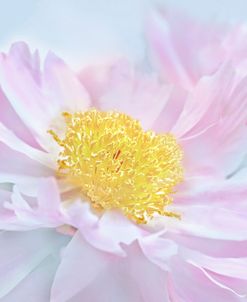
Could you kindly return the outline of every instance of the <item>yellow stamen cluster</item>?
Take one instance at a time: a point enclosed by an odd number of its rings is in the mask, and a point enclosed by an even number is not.
[[[128,217],[139,223],[144,223],[156,213],[163,215],[176,216],[176,214],[165,211],[165,207],[172,201],[171,195],[174,191],[174,186],[181,182],[183,177],[183,170],[181,165],[182,151],[175,138],[171,134],[155,135],[153,131],[144,132],[139,122],[124,114],[116,112],[100,112],[93,109],[86,112],[64,113],[67,128],[64,139],[60,139],[53,131],[49,131],[57,142],[62,148],[58,162],[58,171],[81,189],[81,194],[90,201],[93,208],[99,211],[114,209],[119,209]]]

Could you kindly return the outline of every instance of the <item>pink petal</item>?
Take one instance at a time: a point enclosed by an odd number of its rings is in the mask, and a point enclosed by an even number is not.
[[[66,220],[62,213],[61,208],[61,201],[57,185],[54,179],[49,178],[47,179],[41,179],[38,187],[37,198],[31,200],[21,194],[18,187],[14,185],[11,201],[5,204],[5,208],[13,213],[9,220],[6,219],[2,225],[2,229],[15,230],[23,230],[36,229],[41,227],[50,228],[55,228],[64,224]]]
[[[57,271],[52,288],[51,293],[51,297],[52,301],[68,301],[80,291],[86,288],[90,283],[94,281],[103,269],[107,266],[110,259],[108,255],[104,253],[98,251],[86,243],[78,232],[77,232],[67,247],[63,254],[62,261]]]
[[[20,118],[13,109],[10,103],[9,103],[1,89],[0,90],[0,105],[1,109],[0,114],[0,120],[5,126],[7,128],[13,131],[15,135],[25,142],[33,147],[37,148],[41,148],[37,143],[32,135],[30,131],[21,120]]]
[[[233,69],[229,66],[222,66],[213,76],[203,77],[197,84],[191,93],[186,101],[183,111],[180,116],[173,128],[171,131],[179,137],[183,137],[190,130],[199,123],[209,109],[211,107],[211,114],[214,113],[216,103],[221,102],[230,94],[231,90],[231,86],[233,81],[234,75]],[[207,125],[204,126],[204,129],[213,124],[219,120],[212,119],[214,115],[209,117],[207,121]],[[210,107],[213,103],[214,106]]]
[[[56,214],[57,214],[61,205],[61,199],[58,186],[56,180],[53,178],[46,178],[48,179],[43,179],[41,180],[38,192],[38,196],[37,197],[39,209],[40,211],[51,215]]]
[[[50,54],[47,58],[45,65],[45,70],[44,75],[41,71],[39,65],[38,53],[31,54],[26,44],[22,43],[15,43],[12,47],[8,55],[0,54],[0,84],[5,95],[15,110],[23,121],[31,130],[40,141],[44,136],[51,125],[53,119],[59,117],[62,111],[68,108],[68,102],[72,105],[74,101],[81,106],[81,110],[86,108],[89,102],[86,91],[77,79],[76,75],[72,73],[61,60]],[[56,81],[54,77],[56,74]],[[29,119],[31,115],[33,118]]]
[[[163,76],[165,80],[179,85],[189,90],[192,89],[195,84],[201,76],[208,75],[216,71],[224,59],[228,59],[230,51],[234,46],[227,47],[223,44],[226,37],[226,30],[221,26],[207,24],[197,21],[178,13],[173,13],[168,11],[160,10],[151,16],[147,29],[147,33],[154,56],[154,62]],[[234,55],[239,47],[239,43],[233,52]],[[242,35],[242,42],[245,42],[244,35]]]
[[[83,233],[87,241],[97,248],[113,253],[124,255],[123,248],[122,250],[121,244],[130,244],[137,239],[141,238],[148,235],[148,232],[143,229],[139,226],[129,220],[120,213],[116,212],[106,212],[99,220],[95,226],[85,231],[81,227],[80,229]]]
[[[81,72],[80,77],[83,84],[90,93],[94,102],[93,105],[102,110],[116,110],[131,115],[132,117],[141,121],[142,125],[145,129],[150,129],[150,128],[159,115],[167,101],[171,90],[171,87],[167,85],[161,85],[156,77],[146,74],[142,74],[133,69],[128,62],[122,60],[109,66],[98,66],[94,68],[89,68]]]
[[[30,300],[38,302],[50,301],[50,291],[53,280],[58,264],[58,259],[52,256],[49,256],[39,265],[31,272],[29,273],[27,277],[23,280],[8,294],[1,300],[4,302],[11,302],[15,301],[24,302]]]
[[[49,168],[55,168],[55,164],[51,158],[52,157],[45,152],[32,147],[21,140],[12,132],[8,129],[2,124],[0,122],[0,141],[10,148],[18,152],[22,153],[31,159],[36,161],[48,167]]]
[[[2,205],[5,201],[10,199],[11,195],[11,191],[8,191],[8,190],[1,187],[0,188],[0,201],[1,207]]]
[[[247,284],[246,280],[242,280],[238,278],[234,278],[223,276],[219,274],[214,273],[209,271],[207,271],[211,278],[220,284],[221,284],[233,292],[235,292],[238,296],[242,297],[246,297],[246,284]]]
[[[172,90],[169,98],[156,120],[154,122],[152,126],[152,128],[155,132],[160,133],[164,133],[171,132],[171,131],[173,127],[176,123],[180,116],[184,108],[184,106],[186,102],[187,96],[187,92],[183,89],[177,86],[175,86]]]
[[[246,182],[232,179],[228,180],[224,180],[213,185],[211,183],[202,185],[197,188],[191,189],[175,196],[175,199],[173,205],[169,206],[167,210],[180,214],[181,218],[180,220],[163,216],[157,219],[157,223],[162,225],[173,233],[184,234],[192,236],[215,239],[222,240],[242,241],[247,240],[247,229],[246,210],[247,206],[246,199]],[[156,218],[152,220],[155,224]]]
[[[183,301],[198,302],[198,301],[202,302],[215,301],[219,302],[232,301],[241,301],[239,296],[235,294],[228,288],[217,284],[208,278],[208,277],[204,272],[190,264],[186,264],[186,263],[178,259],[174,259],[171,265],[171,280],[174,289],[176,293]]]
[[[179,246],[183,246],[190,249],[198,251],[206,255],[213,257],[239,258],[247,258],[247,241],[226,240],[222,240],[210,238],[200,237],[192,235],[185,234],[179,233],[181,234],[168,233],[170,234],[166,234],[166,238],[174,241]]]
[[[175,241],[164,238],[160,238],[162,234],[157,233],[153,235],[151,235],[140,240],[139,241],[140,246],[145,256],[152,262],[158,266],[162,269],[168,271],[169,269],[169,264],[168,264],[171,258],[172,257],[177,254],[178,250],[178,247]]]
[[[14,214],[10,210],[6,209],[5,204],[5,203],[10,201],[11,199],[11,192],[3,189],[0,189],[0,225],[5,221],[7,221],[14,218]]]
[[[37,52],[32,56],[27,46],[23,43],[18,43],[13,45],[8,55],[1,54],[0,59],[0,81],[2,89],[8,100],[26,125],[36,133],[40,133],[43,129],[47,129],[47,125],[49,124],[49,111],[54,110],[52,105],[49,110],[45,109],[44,101],[47,102],[47,98],[43,98],[42,92],[40,90],[40,80],[39,76],[40,74],[39,67],[37,63]],[[31,115],[33,118],[29,119]]]
[[[149,234],[149,232],[143,229],[139,226],[135,224],[125,217],[120,213],[112,211],[108,211],[104,213],[101,217],[93,213],[89,203],[78,200],[79,201],[71,205],[65,206],[64,210],[67,216],[67,224],[71,225],[76,228],[78,228],[83,235],[86,240],[93,246],[98,249],[112,253],[120,255],[125,255],[120,243],[129,244],[135,240]]]
[[[162,224],[166,225],[172,232],[184,233],[190,235],[221,240],[233,240],[240,241],[247,240],[247,224],[246,215],[240,212],[217,206],[211,205],[207,206],[199,205],[189,205],[185,206],[177,206],[169,207],[169,211],[181,214],[182,219],[180,220],[171,219],[167,217],[161,217]]]
[[[167,291],[167,287],[166,282],[167,282],[166,275],[160,268],[150,262],[144,255],[138,243],[135,242],[131,245],[126,247],[127,254],[125,267],[124,269],[129,273],[133,283],[136,284],[142,298],[143,299],[140,301],[147,302],[153,301],[157,302],[168,301]]]
[[[243,177],[240,181],[240,179],[235,179],[235,177],[229,178],[231,179],[211,182],[208,183],[206,182],[199,184],[193,188],[193,187],[188,188],[187,190],[177,194],[174,199],[174,204],[184,206],[191,205],[217,206],[221,208],[225,208],[245,212],[247,208],[247,203],[246,199],[247,191],[246,181]]]
[[[234,26],[227,31],[220,26],[205,25],[180,15],[160,10],[151,17],[148,27],[148,35],[158,63],[158,69],[162,74],[166,82],[180,86],[189,91],[188,97],[184,102],[184,107],[179,118],[177,114],[180,102],[174,104],[174,126],[171,131],[181,138],[181,143],[185,152],[185,158],[186,170],[194,174],[204,170],[222,171],[223,178],[229,175],[239,167],[243,160],[245,153],[247,141],[246,132],[247,123],[246,100],[246,60],[244,55],[247,48],[246,37],[247,33],[243,26]],[[153,126],[161,132],[163,122],[166,130],[166,111]]]
[[[0,233],[0,239],[1,245],[5,248],[0,250],[0,278],[1,282],[0,293],[0,297],[3,298],[17,286],[26,278],[27,278],[32,271],[42,264],[42,262],[54,253],[58,252],[59,250],[66,242],[62,236],[51,231],[43,230],[38,231],[22,232],[4,232]]]
[[[87,92],[78,78],[68,66],[59,58],[54,54],[50,52],[47,56],[44,63],[44,80],[48,90],[56,100],[60,103],[59,108],[60,112],[65,110],[72,111],[82,111],[87,110],[90,105],[90,101],[89,96]]]
[[[189,169],[202,165],[207,166],[212,166],[217,170],[221,169],[225,176],[230,175],[241,164],[246,153],[246,144],[247,139],[246,134],[246,129],[247,113],[246,108],[247,92],[246,88],[247,79],[245,78],[235,84],[235,76],[233,81],[229,86],[225,80],[224,81],[225,75],[221,80],[219,77],[218,89],[222,92],[212,99],[210,105],[198,123],[189,133],[185,135],[181,142],[185,151],[185,155]],[[204,159],[202,164],[202,158]]]
[[[12,150],[4,144],[0,143],[0,166],[1,164],[0,181],[3,182],[10,182],[15,183],[28,184],[37,183],[38,177],[50,176],[54,174],[54,171],[32,159],[22,153],[18,152]]]
[[[60,266],[56,275],[52,290],[51,298],[55,301],[83,301],[94,302],[99,301],[99,296],[102,302],[112,301],[125,302],[123,301],[134,302],[148,302],[153,301],[157,302],[166,301],[167,297],[165,286],[165,274],[154,265],[149,262],[143,255],[139,247],[135,244],[130,247],[126,247],[126,257],[113,256],[99,251],[90,247],[80,236],[77,232],[66,250]]]
[[[216,273],[229,277],[238,278],[247,281],[247,262],[247,258],[214,258],[195,251],[189,250],[183,250],[182,252],[182,256],[187,262],[199,267],[203,267],[203,268],[213,272]]]

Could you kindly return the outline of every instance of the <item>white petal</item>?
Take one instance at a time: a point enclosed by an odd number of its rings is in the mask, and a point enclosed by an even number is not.
[[[4,232],[0,233],[0,243],[1,247],[0,252],[0,281],[1,285],[0,290],[0,298],[2,298],[10,292],[23,280],[50,255],[57,253],[62,246],[66,243],[66,238],[53,231],[41,230],[36,231],[20,232]]]

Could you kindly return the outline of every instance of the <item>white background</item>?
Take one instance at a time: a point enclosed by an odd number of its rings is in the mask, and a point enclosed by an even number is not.
[[[23,40],[29,43],[33,48],[38,47],[43,55],[50,49],[62,57],[75,68],[99,59],[106,57],[125,55],[135,61],[141,59],[144,55],[145,47],[143,33],[145,19],[151,12],[158,3],[170,7],[174,7],[178,9],[183,10],[197,18],[211,21],[215,19],[225,20],[228,22],[247,22],[247,0],[155,0],[157,1],[149,0],[0,0],[0,49],[6,51],[12,42],[19,40]]]

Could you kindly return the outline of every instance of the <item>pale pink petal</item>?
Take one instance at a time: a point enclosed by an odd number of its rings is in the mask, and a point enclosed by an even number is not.
[[[43,179],[41,180],[37,198],[38,200],[38,204],[39,210],[45,214],[50,215],[56,215],[61,204],[61,200],[57,183],[54,178],[46,178],[48,179]]]
[[[246,89],[247,77],[238,78],[238,74],[230,64],[229,64],[219,69],[219,71],[210,77],[211,82],[213,78],[217,83],[218,87],[214,90],[219,94],[214,97],[209,99],[208,105],[209,105],[207,109],[201,117],[199,121],[185,137],[190,137],[195,136],[199,133],[208,128],[209,125],[216,125],[218,129],[217,133],[220,139],[220,143],[225,144],[225,140],[229,143],[227,136],[229,136],[243,124],[246,120],[246,110],[244,110],[246,106],[246,97],[247,93]],[[195,102],[195,105],[201,106],[201,102]],[[214,87],[211,83],[209,90],[213,89]],[[236,133],[232,136],[235,137]],[[198,84],[200,84],[200,80]]]
[[[13,174],[1,173],[0,176],[0,182],[2,182],[2,185],[0,185],[1,188],[1,186],[16,184],[22,194],[32,197],[37,197],[38,190],[42,177],[48,177],[51,175],[43,175],[40,177],[21,175],[23,174]]]
[[[233,91],[233,92],[229,97],[228,102],[224,103],[225,107],[223,111],[224,114],[222,118],[223,118],[224,124],[221,131],[222,131],[224,135],[222,141],[225,139],[226,140],[233,140],[233,139],[236,135],[235,133],[239,126],[240,126],[245,123],[245,129],[246,131],[247,111],[246,107],[247,105],[247,91],[246,87],[247,83],[247,76],[246,76],[238,83]],[[234,99],[234,101],[230,100]]]
[[[181,102],[174,102],[174,113],[176,117],[171,131],[179,138],[184,149],[186,170],[194,175],[206,170],[216,173],[221,171],[223,177],[230,175],[240,166],[246,153],[247,141],[246,80],[246,64],[245,51],[247,47],[246,39],[247,33],[245,26],[234,26],[228,30],[220,26],[213,26],[195,21],[182,15],[160,10],[151,17],[148,27],[148,35],[158,63],[158,67],[166,82],[177,84],[190,92],[185,102],[182,112],[179,106]],[[155,129],[162,130],[162,123],[166,131],[166,110],[154,125]],[[180,117],[176,116],[179,107]]]
[[[231,83],[232,88],[229,91],[229,86],[226,90],[227,82],[223,86],[224,81],[220,80],[218,84],[218,88],[222,92],[214,99],[213,99],[207,111],[199,122],[181,141],[185,152],[185,156],[188,162],[188,169],[202,166],[206,167],[211,166],[215,168],[215,170],[221,170],[225,176],[231,175],[231,173],[237,169],[242,162],[246,153],[247,139],[246,131],[247,127],[247,113],[246,108],[247,92],[246,87],[247,81],[244,77],[238,84]],[[194,107],[198,107],[196,103]]]
[[[11,192],[7,190],[5,190],[1,188],[0,191],[0,225],[5,221],[7,221],[13,219],[14,219],[15,214],[14,216],[13,212],[7,209],[6,210],[5,203],[10,201],[11,199]]]
[[[61,205],[61,201],[57,185],[53,178],[42,179],[42,177],[39,182],[37,193],[37,198],[31,199],[26,196],[22,195],[17,186],[14,186],[13,193],[11,197],[11,201],[5,203],[5,208],[12,212],[16,216],[11,218],[8,222],[7,218],[3,223],[2,228],[10,230],[16,230],[35,229],[43,227],[48,228],[55,228],[64,224],[67,221],[62,212]]]
[[[55,228],[65,224],[66,222],[66,218],[62,212],[60,194],[56,183],[53,178],[40,178],[37,185],[35,198],[31,198],[23,194],[18,186],[13,186],[13,193],[9,192],[8,198],[2,200],[0,211],[1,218],[0,223],[0,228],[6,230],[31,230],[43,227],[48,228]]]
[[[128,219],[120,213],[113,211],[108,211],[103,213],[101,217],[98,215],[93,213],[89,203],[79,200],[68,206],[65,205],[64,210],[67,216],[67,223],[80,230],[86,240],[93,246],[98,249],[112,253],[120,255],[125,255],[120,243],[129,244],[136,240],[144,236],[148,236],[150,233],[140,226],[137,225]]]
[[[178,13],[174,13],[167,11],[160,10],[150,16],[147,31],[148,37],[154,57],[154,63],[158,68],[164,79],[181,86],[187,89],[191,90],[201,76],[209,75],[215,72],[223,61],[234,57],[239,47],[239,42],[237,47],[233,46],[234,42],[226,44],[227,36],[227,26],[216,25],[212,25],[197,21]],[[244,35],[242,35],[242,44],[246,44]]]
[[[138,72],[127,62],[123,60],[115,63],[110,66],[98,66],[94,68],[90,68],[82,71],[80,77],[83,84],[87,89],[92,97],[93,102],[93,106],[104,111],[111,110],[116,110],[130,115],[134,118],[140,120],[142,125],[146,129],[150,129],[150,128],[161,112],[169,97],[172,88],[168,85],[160,84],[157,78],[153,75]]]
[[[40,177],[45,177],[49,176],[54,175],[54,171],[47,167],[41,164],[36,161],[32,160],[24,154],[14,151],[5,145],[0,142],[0,164],[1,168],[0,175],[0,182],[5,183],[14,183],[22,186],[25,191],[37,191],[36,188]]]
[[[246,286],[247,284],[247,258],[215,258],[204,255],[201,253],[195,251],[183,249],[181,253],[183,258],[189,263],[203,268],[213,272],[216,273],[229,277],[238,278],[244,280],[246,280]]]
[[[69,200],[68,205],[65,201],[63,204],[64,213],[66,213],[67,220],[67,224],[71,225],[76,228],[81,228],[82,231],[92,227],[93,228],[97,223],[99,218],[98,217],[95,213],[93,213],[88,202],[84,202],[80,199],[76,199],[71,202]]]
[[[191,88],[194,84],[193,80],[183,65],[174,45],[172,34],[170,30],[169,25],[162,17],[160,14],[153,15],[148,28],[148,34],[150,39],[159,63],[161,63],[161,67],[160,70],[166,80],[174,82],[186,88]]]
[[[49,106],[49,108],[45,108],[47,101],[47,99],[43,97],[42,92],[40,89],[40,74],[39,67],[37,67],[37,53],[32,56],[27,46],[23,43],[18,43],[13,45],[8,55],[2,54],[0,56],[0,84],[5,95],[15,110],[27,126],[36,133],[41,133],[42,129],[46,129],[47,125],[49,125],[50,114],[51,108],[53,111],[53,106]]]
[[[97,248],[113,253],[124,255],[123,248],[122,250],[121,244],[130,244],[137,239],[148,236],[149,232],[148,232],[140,226],[137,225],[128,219],[120,213],[116,212],[106,212],[99,220],[95,226],[85,231],[81,227],[80,229],[83,233],[87,241]]]
[[[169,262],[172,256],[176,255],[178,251],[178,247],[175,241],[161,237],[161,234],[157,233],[156,234],[149,236],[139,240],[140,247],[147,258],[162,269],[168,271],[169,269]]]
[[[124,271],[128,273],[132,281],[137,287],[137,288],[143,300],[140,301],[147,302],[153,301],[158,302],[164,302],[169,301],[167,293],[167,282],[166,273],[159,268],[155,265],[150,262],[144,255],[138,243],[134,242],[131,246],[126,246],[126,250],[127,256],[124,263]]]
[[[247,283],[246,280],[243,280],[238,278],[234,278],[228,277],[209,271],[205,270],[213,280],[219,284],[220,284],[228,288],[233,292],[235,292],[238,296],[242,297],[246,297],[246,287]]]
[[[41,164],[46,166],[49,168],[55,168],[55,164],[53,160],[49,154],[45,152],[32,147],[21,140],[12,132],[8,129],[2,124],[0,122],[0,141],[13,150],[22,153],[31,159],[36,161]]]
[[[227,65],[219,69],[214,75],[210,76],[204,76],[197,84],[193,90],[189,95],[187,99],[183,110],[179,118],[176,122],[172,129],[172,133],[181,138],[198,124],[211,107],[211,113],[215,114],[215,108],[217,111],[217,103],[222,104],[225,100],[225,98],[229,96],[231,92],[231,87],[233,86],[234,72],[233,68]],[[207,124],[201,129],[204,129],[211,125],[214,125],[218,120],[221,115],[218,113],[217,120],[214,116],[210,116],[207,120]]]
[[[35,140],[30,131],[21,120],[20,118],[14,110],[11,105],[6,98],[0,87],[0,109],[1,107],[0,114],[0,119],[1,123],[5,125],[8,129],[12,130],[15,134],[18,137],[26,143],[36,148],[40,148],[40,147]]]
[[[164,133],[171,132],[171,130],[176,123],[180,116],[184,108],[187,98],[187,93],[183,88],[182,90],[179,86],[175,86],[172,90],[169,98],[167,102],[164,106],[162,110],[157,118],[153,124],[151,128],[157,133]]]
[[[95,280],[86,288],[69,300],[72,302],[79,302],[83,301],[94,302],[99,302],[97,301],[104,302],[114,301],[121,302],[148,302],[142,296],[141,292],[139,291],[135,282],[130,276],[129,272],[126,272],[125,266],[115,262],[112,262],[103,272],[99,274]],[[163,301],[167,302],[167,300],[164,300],[162,296]]]
[[[64,110],[69,109],[68,104],[72,106],[76,103],[77,108],[85,109],[89,105],[89,100],[86,92],[74,73],[59,59],[53,55],[48,55],[45,65],[45,69],[44,73],[41,72],[39,64],[38,53],[31,54],[26,44],[22,43],[17,43],[12,46],[9,54],[0,54],[0,84],[4,94],[15,110],[23,121],[30,129],[37,139],[44,145],[44,136],[51,125],[54,119],[59,117]]]
[[[21,302],[25,302],[29,300],[33,301],[38,302],[50,301],[50,291],[53,280],[56,270],[58,266],[58,259],[52,256],[49,256],[38,266],[31,272],[29,273],[27,277],[18,284],[11,292],[1,299],[2,302],[11,302],[16,301]]]
[[[50,52],[47,56],[44,63],[44,81],[46,88],[54,99],[58,101],[60,105],[59,105],[58,109],[61,112],[66,110],[74,112],[75,111],[82,111],[87,110],[90,105],[90,101],[89,96],[79,79],[69,68],[63,61],[54,54]]]
[[[234,294],[239,298],[244,297],[246,293],[244,291],[244,285],[247,286],[246,275],[246,271],[245,267],[247,264],[246,258],[236,258],[235,250],[238,243],[233,244],[231,251],[235,258],[213,258],[189,249],[182,248],[182,245],[185,241],[181,241],[178,237],[174,235],[170,237],[180,245],[179,249],[171,240],[159,238],[154,238],[157,236],[153,236],[143,240],[145,247],[142,243],[142,248],[147,257],[158,266],[164,270],[173,272],[175,270],[170,266],[174,259],[170,256],[180,255],[183,260],[197,268],[214,284],[218,286],[219,290],[226,290]],[[169,291],[169,296],[176,301],[180,301],[177,290],[174,290],[174,285],[169,277],[167,286]],[[215,249],[218,249],[218,256],[223,257],[223,255],[229,253],[229,246],[226,244],[224,245],[217,240]],[[195,237],[189,237],[186,241],[193,244],[196,239]],[[215,243],[212,241],[206,240],[208,245]],[[241,247],[246,250],[246,244]],[[205,240],[204,238],[201,242],[203,244]],[[181,266],[186,264],[181,262]],[[165,232],[164,235],[168,236]],[[198,245],[200,249],[202,247]],[[204,253],[206,251],[202,249]]]
[[[236,181],[233,178],[229,180],[224,180],[213,185],[211,184],[205,184],[198,187],[179,194],[175,198],[173,205],[169,206],[166,210],[178,213],[181,217],[181,219],[170,218],[165,216],[163,217],[153,219],[153,223],[160,223],[166,229],[170,231],[181,235],[185,234],[193,236],[222,240],[242,241],[247,240],[247,227],[246,212],[247,204],[245,196],[246,196],[246,182],[242,181],[241,183]]]
[[[176,136],[184,151],[184,162],[186,174],[191,177],[197,176],[208,171],[207,174],[214,174],[225,177],[232,173],[241,163],[246,152],[247,137],[246,124],[247,119],[246,102],[246,78],[239,80],[233,67],[229,64],[225,64],[215,73],[209,76],[202,77],[197,83],[192,91],[188,93],[179,88],[175,87],[164,107],[151,128],[160,133],[171,132]]]
[[[151,261],[157,265],[163,270],[173,272],[171,265],[173,262],[172,256],[179,255],[183,260],[201,270],[209,280],[216,284],[221,289],[223,288],[235,294],[240,297],[244,297],[243,286],[247,286],[246,275],[247,258],[216,258],[208,256],[193,250],[183,248],[180,243],[180,247],[176,247],[176,244],[170,240],[159,238],[152,238],[144,239],[145,246],[141,245],[144,252],[149,259]],[[177,297],[178,291],[175,292],[171,282],[168,282],[167,286],[171,297],[176,301],[180,301]],[[223,245],[219,254],[222,256],[225,253]],[[233,247],[233,252],[236,247],[236,243]],[[194,237],[189,240],[194,242]],[[182,262],[181,265],[185,265]],[[210,244],[209,240],[207,243]],[[177,239],[173,237],[173,239]]]
[[[65,250],[63,254],[62,261],[56,273],[54,281],[51,292],[51,300],[57,302],[68,301],[79,292],[87,287],[90,283],[94,281],[100,273],[108,265],[110,261],[110,257],[105,253],[100,252],[89,245],[84,241],[79,232],[77,232]]]
[[[188,191],[179,192],[175,196],[174,200],[174,204],[183,206],[190,205],[202,205],[211,207],[212,206],[217,206],[228,209],[237,210],[244,212],[247,210],[247,202],[246,198],[247,192],[247,186],[245,178],[239,179],[235,179],[234,177],[227,180],[216,181],[207,183],[207,182],[202,183],[196,187],[188,188]]]
[[[58,253],[60,249],[66,242],[66,238],[52,231],[43,230],[22,232],[0,232],[0,242],[2,247],[0,250],[0,281],[1,279],[0,296],[1,299],[11,292],[21,282],[28,277],[31,272],[41,265],[45,260],[53,254],[54,256],[58,257]],[[30,297],[26,296],[26,301]],[[19,298],[16,295],[15,300]]]
[[[2,207],[2,203],[6,200],[9,200],[11,196],[11,187],[10,189],[6,188],[4,188],[1,184],[0,187],[0,203]]]
[[[168,210],[180,214],[182,218],[181,220],[176,219],[167,217],[160,218],[160,223],[173,232],[178,233],[183,233],[195,236],[200,236],[206,238],[211,238],[221,240],[233,240],[240,241],[247,240],[247,225],[246,214],[238,211],[212,205],[208,206],[202,205],[188,205],[184,206],[177,206],[169,207]]]
[[[183,246],[190,249],[198,251],[206,255],[213,257],[239,258],[247,258],[247,240],[243,241],[229,240],[215,239],[196,236],[183,233],[177,234],[171,233],[167,233],[165,238],[172,240],[179,246]]]
[[[244,69],[246,59],[244,55],[247,47],[246,38],[246,29],[242,26],[235,26],[228,30],[220,26],[202,24],[184,16],[160,10],[151,17],[148,27],[148,35],[158,63],[160,71],[167,81],[181,86],[190,91],[189,96],[185,103],[184,109],[172,130],[179,137],[183,137],[181,142],[185,150],[186,164],[189,170],[195,169],[194,174],[206,169],[219,166],[223,167],[222,171],[224,176],[230,175],[241,163],[246,149],[246,123],[247,119],[246,104],[246,73]],[[155,124],[155,129],[162,129],[162,120],[159,118],[159,125]],[[228,66],[231,62],[232,67]],[[175,112],[177,107],[175,104]]]
[[[206,275],[204,271],[192,265],[182,261],[175,257],[171,264],[171,274],[170,279],[172,283],[174,289],[176,293],[183,301],[198,302],[198,301],[203,302],[213,301],[222,302],[229,301],[233,302],[238,301],[242,301],[241,297],[234,293],[231,289],[219,284],[217,284]]]
[[[127,257],[113,256],[99,251],[91,247],[83,240],[81,236],[77,233],[65,251],[52,288],[52,300],[59,302],[66,301],[82,301],[95,302],[99,301],[106,302],[110,301],[129,302],[151,302],[149,301],[161,302],[168,301],[165,287],[166,277],[163,272],[144,257],[139,247],[135,244],[130,247],[126,248]]]
[[[226,282],[219,281],[221,280],[218,278],[214,278],[215,274],[207,270],[200,266],[193,264],[196,267],[213,283],[220,288],[234,294],[235,297],[241,301],[247,297],[245,292],[243,293],[241,293],[235,290],[236,284],[241,286],[244,281],[246,285],[247,284],[246,280],[237,279],[235,278],[233,279],[235,282],[235,286],[233,286],[234,283],[229,285],[228,286]],[[228,277],[224,277],[229,279],[231,279]]]

